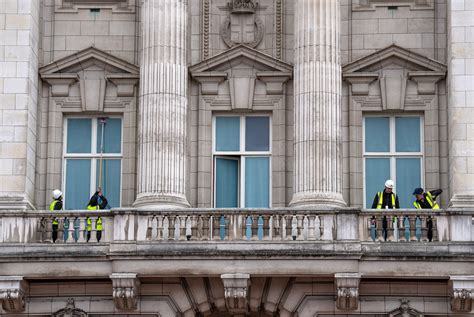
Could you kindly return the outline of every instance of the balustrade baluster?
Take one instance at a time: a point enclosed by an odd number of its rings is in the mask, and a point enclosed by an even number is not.
[[[70,221],[68,217],[64,217],[63,222],[63,239],[64,243],[67,243],[69,239],[69,235]]]
[[[429,242],[432,242],[433,238],[433,220],[431,216],[428,216],[427,220],[426,221],[427,233],[427,237]]]
[[[322,230],[322,224],[320,216],[315,216],[314,227],[315,225],[315,239],[320,240],[323,233]]]
[[[286,216],[282,216],[282,221],[281,238],[282,240],[286,240],[287,236],[287,216],[285,215]]]
[[[410,242],[410,227],[411,229],[410,222],[410,218],[407,216],[406,215],[403,219],[404,233],[404,237],[406,242]]]
[[[180,240],[181,230],[181,218],[180,216],[176,216],[175,218],[174,216],[174,240],[176,241]]]
[[[165,215],[163,221],[163,240],[168,240],[170,235],[168,234],[170,234],[169,229],[170,231],[170,221],[168,217],[168,216]]]
[[[275,217],[271,216],[267,216],[268,218],[268,240],[272,241],[273,239],[273,234],[274,230],[273,225],[273,218]]]
[[[418,242],[421,241],[422,235],[422,221],[419,215],[417,217],[416,215],[415,226],[415,235]]]
[[[189,241],[191,239],[192,235],[192,220],[190,216],[189,215],[186,219],[185,228],[185,235],[187,240]]]
[[[219,232],[220,240],[225,240],[226,234],[226,220],[224,215],[221,215],[219,222]]]
[[[309,223],[308,216],[304,216],[303,219],[303,225],[302,236],[303,240],[308,240],[309,232]]]
[[[245,235],[247,240],[251,240],[252,236],[252,225],[253,221],[252,216],[248,215],[246,218],[245,225],[246,223],[246,228]]]
[[[369,223],[370,237],[374,243],[377,239],[377,221],[374,215],[369,219],[368,218]]]
[[[308,217],[309,222],[308,227],[308,240],[315,240],[315,218],[316,216],[311,215],[309,216]]]
[[[158,236],[158,222],[157,217],[153,216],[152,217],[150,221],[151,221],[151,235],[150,240],[157,240]]]
[[[264,221],[262,216],[260,215],[257,220],[257,234],[258,240],[263,240],[264,234]]]
[[[291,227],[291,232],[292,240],[296,240],[298,235],[298,220],[296,216],[294,215],[292,216]]]

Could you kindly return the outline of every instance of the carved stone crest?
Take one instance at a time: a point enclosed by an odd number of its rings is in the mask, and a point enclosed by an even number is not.
[[[58,311],[51,316],[56,317],[83,317],[87,316],[87,313],[81,309],[75,308],[75,303],[73,298],[68,298],[67,302],[66,307]]]
[[[263,23],[260,18],[256,16],[256,11],[259,6],[258,2],[254,0],[233,0],[228,3],[229,14],[221,28],[221,36],[227,46],[232,47],[241,44],[243,44],[253,48],[257,46],[263,38],[264,32],[264,28]]]
[[[404,298],[400,300],[401,302],[400,307],[390,312],[389,312],[388,316],[391,317],[423,317],[424,315],[418,311],[414,309],[409,306],[409,300]]]

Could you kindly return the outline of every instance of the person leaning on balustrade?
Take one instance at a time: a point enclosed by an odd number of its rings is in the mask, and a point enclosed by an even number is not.
[[[437,196],[438,196],[442,193],[442,189],[440,189],[429,191],[425,193],[423,188],[416,188],[413,193],[414,196],[415,194],[416,199],[413,203],[416,209],[438,209],[440,208],[436,201]]]

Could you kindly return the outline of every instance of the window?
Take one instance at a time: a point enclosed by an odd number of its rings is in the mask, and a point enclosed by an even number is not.
[[[214,204],[215,208],[248,207],[270,207],[270,169],[270,159],[271,153],[270,130],[271,124],[269,116],[216,116],[213,121],[214,125],[213,132],[214,188]]]
[[[422,118],[418,116],[396,116],[392,117],[374,116],[364,116],[364,158],[365,184],[364,188],[365,192],[365,206],[370,208],[376,192],[381,191],[384,187],[384,182],[388,179],[392,179],[395,183],[394,189],[398,196],[401,208],[412,208],[413,197],[412,194],[414,188],[418,187],[422,187],[423,181],[422,175],[423,165],[423,151]]]
[[[67,118],[65,122],[64,171],[65,209],[85,209],[91,196],[96,190],[100,186],[111,207],[120,207],[121,195],[122,136],[122,118]]]

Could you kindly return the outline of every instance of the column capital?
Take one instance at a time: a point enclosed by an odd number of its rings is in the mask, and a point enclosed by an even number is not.
[[[235,273],[233,274],[222,274],[221,278],[224,285],[224,290],[226,305],[229,312],[233,315],[237,315],[246,314],[248,305],[248,300],[247,296],[250,285],[250,275],[242,273]]]
[[[7,312],[20,312],[24,311],[25,307],[25,297],[27,292],[28,286],[28,282],[25,281],[22,276],[0,276],[0,300],[2,301],[2,305],[3,309]]]
[[[113,289],[113,297],[116,308],[120,310],[124,310],[128,311],[137,309],[139,289],[140,283],[136,273],[114,273],[109,277],[112,281]]]
[[[337,308],[341,310],[356,310],[358,307],[359,286],[361,277],[361,274],[357,273],[335,273],[335,279],[337,291],[337,295],[336,304]]]

